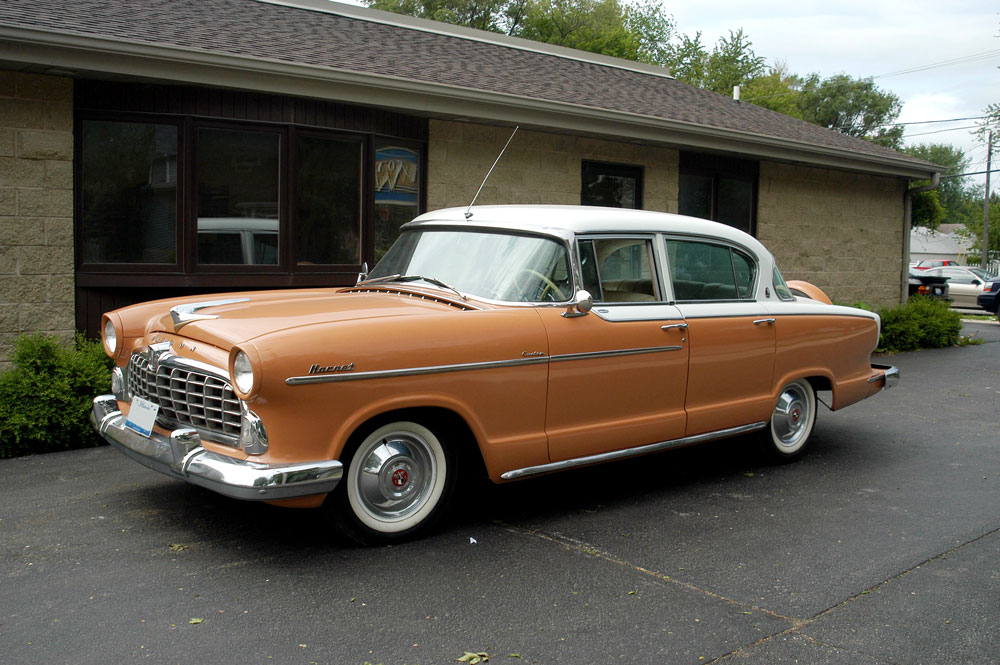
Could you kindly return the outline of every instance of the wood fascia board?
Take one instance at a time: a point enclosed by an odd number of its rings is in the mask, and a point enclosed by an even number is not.
[[[698,148],[803,164],[917,179],[930,179],[936,169],[889,156],[872,155],[767,136],[597,108],[378,74],[354,72],[268,59],[214,53],[193,49],[153,45],[85,35],[0,26],[0,60],[43,65],[64,70],[133,77],[163,82],[193,84],[324,99],[450,118],[466,117],[471,119],[593,135],[621,141],[639,141],[683,149]]]

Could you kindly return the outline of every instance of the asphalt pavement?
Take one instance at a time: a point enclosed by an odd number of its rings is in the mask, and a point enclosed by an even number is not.
[[[463,510],[437,535],[406,545],[369,549],[345,548],[329,537],[314,513],[231,500],[149,471],[107,447],[0,461],[0,664],[127,663],[445,664],[469,652],[489,654],[489,663],[574,663],[942,665],[997,662],[1000,640],[1000,323],[966,323],[981,345],[899,354],[883,359],[901,368],[900,386],[839,412],[820,411],[810,454],[796,464],[764,465],[747,439],[737,439],[501,486],[475,486],[459,498]]]

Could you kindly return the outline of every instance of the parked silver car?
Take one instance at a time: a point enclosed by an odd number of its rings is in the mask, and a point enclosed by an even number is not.
[[[953,266],[947,266],[928,269],[922,272],[927,275],[939,276],[948,278],[949,293],[954,307],[971,308],[978,308],[977,297],[983,292],[984,286],[994,276],[979,267]]]

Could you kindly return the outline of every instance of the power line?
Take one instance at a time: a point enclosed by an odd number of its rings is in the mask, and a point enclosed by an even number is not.
[[[892,123],[882,126],[899,126],[921,124],[943,123],[948,122],[953,122],[971,120],[977,120],[989,117],[984,115],[982,116],[978,116],[936,120],[916,121]]]
[[[913,134],[908,134],[907,138],[948,132],[952,131],[956,131],[966,129],[971,129],[979,127],[978,125],[974,125],[970,126],[966,126],[946,129],[937,130],[928,132],[924,132]]]
[[[986,174],[987,173],[995,173],[1000,172],[1000,169],[992,169],[988,171],[985,170],[981,171],[958,174],[945,175],[941,175],[940,178],[951,178],[969,176]]]
[[[970,55],[920,66],[917,66],[870,77],[873,78],[883,78],[924,71],[931,69],[942,67],[968,63],[992,58],[1000,55],[1000,50],[994,50]]]

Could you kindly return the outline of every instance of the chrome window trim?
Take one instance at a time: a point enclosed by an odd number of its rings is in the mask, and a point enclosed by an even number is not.
[[[501,368],[598,358],[607,358],[682,350],[683,346],[662,346],[611,350],[526,358],[421,367],[380,370],[322,375],[295,376],[286,378],[285,383],[289,385],[302,385],[322,383],[333,383],[363,380],[404,377]]]
[[[665,450],[757,431],[766,427],[768,422],[763,421],[745,425],[666,441],[576,458],[508,471],[502,474],[501,479],[510,480],[544,474],[567,469],[637,456]]]

